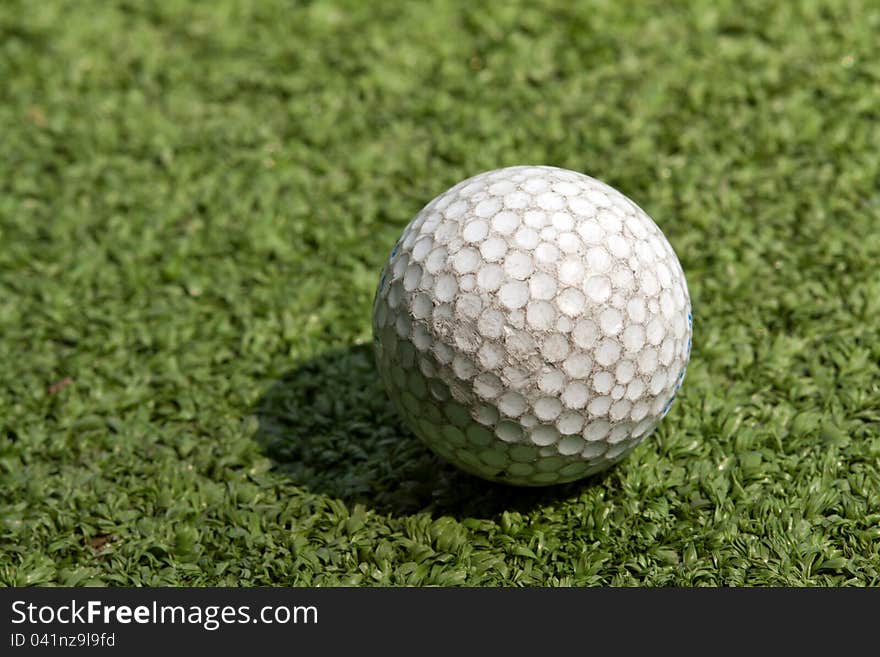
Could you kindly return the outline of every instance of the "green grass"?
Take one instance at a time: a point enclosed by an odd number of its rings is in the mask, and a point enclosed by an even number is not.
[[[364,3],[16,1],[0,5],[0,566],[0,585],[216,585],[880,585],[880,61],[877,56],[880,10],[875,2],[684,2],[502,3]],[[637,201],[661,225],[683,262],[694,305],[694,352],[680,398],[652,438],[611,471],[585,482],[534,492],[493,485],[460,474],[427,452],[397,421],[379,385],[369,349],[371,300],[380,267],[401,229],[426,201],[469,174],[517,163],[551,163],[600,177]]]

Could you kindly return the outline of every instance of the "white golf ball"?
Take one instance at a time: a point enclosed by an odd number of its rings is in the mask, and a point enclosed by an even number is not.
[[[584,174],[548,166],[517,166],[486,172],[465,180],[434,199],[405,228],[381,274],[373,309],[373,329],[377,366],[392,402],[413,432],[441,456],[472,474],[495,481],[534,486],[572,481],[606,469],[644,440],[667,412],[685,374],[691,343],[690,297],[681,265],[665,236],[647,214],[620,192]]]

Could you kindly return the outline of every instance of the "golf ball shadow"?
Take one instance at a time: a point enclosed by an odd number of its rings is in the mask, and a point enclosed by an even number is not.
[[[544,488],[522,488],[486,481],[466,473],[445,461],[411,433],[398,416],[387,396],[377,373],[370,345],[358,345],[331,351],[301,364],[270,387],[257,404],[258,429],[255,438],[277,470],[308,491],[340,499],[347,504],[362,503],[378,512],[402,514],[424,511],[457,517],[493,517],[507,510],[525,512],[537,507],[574,496],[586,486],[609,475],[603,473],[583,481]]]

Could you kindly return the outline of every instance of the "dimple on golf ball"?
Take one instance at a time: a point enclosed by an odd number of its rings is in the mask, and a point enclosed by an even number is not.
[[[671,245],[651,218],[626,196],[598,180],[573,171],[547,166],[516,166],[482,173],[459,183],[430,202],[405,228],[382,272],[373,307],[373,330],[377,367],[392,402],[411,430],[438,454],[469,473],[494,481],[533,486],[572,481],[609,468],[649,435],[666,412],[683,380],[691,346],[691,310],[684,273]]]

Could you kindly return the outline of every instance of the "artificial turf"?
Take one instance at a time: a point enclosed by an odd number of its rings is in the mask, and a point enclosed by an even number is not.
[[[880,585],[880,56],[880,7],[874,2],[650,2],[372,3],[9,1],[0,7],[0,585]],[[661,226],[684,264],[694,308],[694,348],[687,378],[673,409],[650,439],[614,469],[584,482],[540,490],[515,489],[470,478],[432,456],[397,420],[378,382],[370,350],[371,301],[380,268],[403,226],[433,196],[476,172],[521,163],[553,164],[597,176],[636,200]]]

